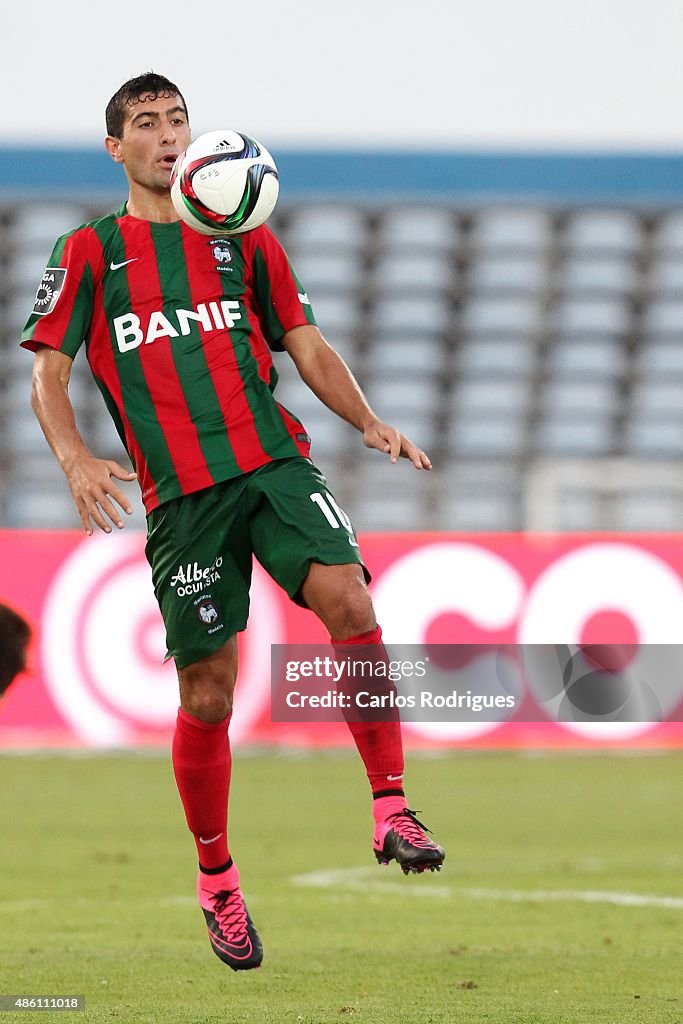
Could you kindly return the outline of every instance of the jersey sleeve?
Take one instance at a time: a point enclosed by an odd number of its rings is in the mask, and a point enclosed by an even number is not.
[[[283,351],[282,339],[287,332],[295,327],[308,324],[315,325],[316,321],[308,296],[297,276],[282,246],[268,227],[262,227],[251,233],[254,237],[255,245],[252,258],[252,285],[263,333],[270,348],[276,351]]]
[[[87,257],[86,236],[81,229],[76,230],[58,239],[37,289],[34,305],[21,335],[21,346],[34,352],[41,343],[62,352],[73,359],[88,333],[93,311],[93,274]]]

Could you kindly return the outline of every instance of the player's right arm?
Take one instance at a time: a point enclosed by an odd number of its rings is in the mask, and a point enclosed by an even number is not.
[[[34,359],[32,391],[32,406],[47,440],[65,475],[85,532],[91,536],[94,524],[106,533],[112,532],[107,518],[120,529],[124,524],[115,502],[130,516],[133,510],[128,499],[116,485],[114,479],[132,481],[137,474],[122,468],[116,461],[96,458],[86,446],[78,430],[68,391],[72,360],[69,356],[46,345],[38,345]]]
[[[136,475],[123,469],[115,462],[98,459],[89,451],[78,431],[68,391],[72,362],[90,330],[95,286],[105,268],[102,246],[91,226],[84,225],[58,238],[38,287],[34,306],[22,333],[21,345],[34,353],[32,405],[45,435],[65,474],[85,532],[90,535],[95,525],[105,532],[112,532],[107,519],[120,528],[124,525],[115,501],[128,513],[132,511],[129,501],[111,479],[132,480]]]

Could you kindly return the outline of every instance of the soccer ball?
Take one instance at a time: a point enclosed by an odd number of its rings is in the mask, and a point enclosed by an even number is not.
[[[190,144],[177,159],[171,174],[171,198],[175,209],[180,217],[188,226],[205,235],[223,234],[234,235],[254,229],[265,222],[275,207],[279,191],[278,172],[272,157],[265,147],[249,136],[233,130],[217,130],[203,134]]]

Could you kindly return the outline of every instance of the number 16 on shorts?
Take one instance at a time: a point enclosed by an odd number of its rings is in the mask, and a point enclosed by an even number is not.
[[[359,547],[356,539],[350,519],[346,512],[340,507],[334,498],[330,493],[313,492],[309,496],[310,500],[318,507],[331,527],[334,529],[344,528],[349,534],[349,544],[355,547]]]

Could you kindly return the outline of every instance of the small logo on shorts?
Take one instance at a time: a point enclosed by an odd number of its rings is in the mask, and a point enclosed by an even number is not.
[[[218,621],[219,615],[218,611],[215,605],[212,601],[203,601],[197,606],[197,611],[200,621],[207,625],[211,625]]]

